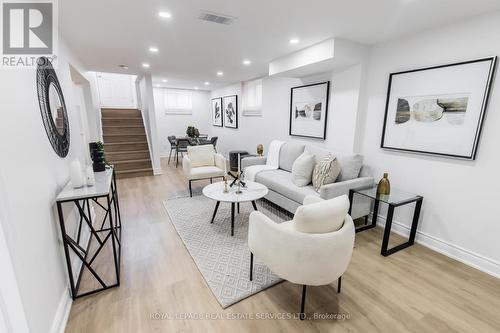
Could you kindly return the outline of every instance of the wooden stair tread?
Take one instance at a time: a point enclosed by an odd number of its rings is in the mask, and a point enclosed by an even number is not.
[[[118,145],[135,144],[147,144],[147,141],[131,141],[129,142],[116,142],[108,143],[104,143],[104,145]]]
[[[103,125],[102,128],[127,128],[131,127],[136,128],[142,128],[145,126],[141,125]]]
[[[139,172],[146,172],[151,171],[152,173],[153,169],[151,168],[143,168],[141,169],[135,169],[127,170],[123,170],[119,171],[119,170],[114,171],[118,174],[132,173]]]
[[[104,137],[109,136],[133,136],[144,135],[145,137],[145,134],[141,134],[129,133],[123,133],[119,134],[103,134]]]
[[[118,151],[106,153],[106,155],[120,154],[129,153],[149,153],[149,150],[132,150],[128,151]]]
[[[138,162],[146,162],[150,161],[150,158],[145,158],[147,159],[133,159],[127,160],[113,161],[113,164],[127,163]]]

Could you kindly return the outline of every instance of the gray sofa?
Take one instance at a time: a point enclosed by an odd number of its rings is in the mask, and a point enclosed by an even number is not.
[[[363,165],[363,156],[356,154],[345,154],[333,152],[317,147],[299,143],[287,142],[281,146],[279,162],[279,169],[262,171],[256,175],[255,181],[267,186],[269,190],[268,194],[265,198],[290,212],[295,213],[296,209],[303,203],[304,198],[308,195],[312,195],[319,196],[324,199],[330,199],[345,194],[349,195],[349,189],[362,187],[374,184],[374,181],[367,167]],[[305,150],[314,155],[318,161],[329,154],[337,158],[341,171],[335,183],[324,185],[321,187],[319,193],[315,191],[311,184],[301,187],[295,185],[292,181],[292,176],[291,172],[293,163]],[[367,198],[356,198],[351,214],[354,219],[369,215],[371,208],[371,201]],[[242,160],[241,165],[243,171],[248,166],[266,163],[266,157],[247,157]]]

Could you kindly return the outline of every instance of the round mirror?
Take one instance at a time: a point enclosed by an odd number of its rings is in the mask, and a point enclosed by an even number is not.
[[[48,95],[49,99],[49,106],[51,114],[52,119],[54,123],[56,129],[59,134],[62,135],[64,134],[64,110],[56,88],[54,84],[50,82]]]
[[[55,151],[60,157],[64,157],[68,155],[70,141],[68,117],[63,94],[55,71],[49,59],[45,57],[40,57],[37,61],[37,71],[36,75],[37,81],[37,90],[40,109],[42,119],[47,135],[52,146]]]

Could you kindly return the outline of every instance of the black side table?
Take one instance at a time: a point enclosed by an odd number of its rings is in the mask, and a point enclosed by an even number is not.
[[[381,248],[381,255],[388,256],[394,253],[410,246],[414,244],[419,218],[421,208],[423,200],[422,196],[409,193],[396,189],[392,188],[389,195],[381,195],[377,194],[377,185],[366,188],[354,189],[349,190],[349,197],[350,203],[349,214],[351,213],[354,195],[356,194],[371,198],[375,201],[373,212],[372,223],[370,224],[356,229],[356,233],[376,227],[379,204],[382,202],[388,204],[388,211],[385,224],[383,240]],[[390,234],[393,220],[394,208],[409,204],[415,202],[415,206],[409,240],[388,250]]]
[[[105,171],[95,173],[95,186],[74,189],[69,181],[56,198],[59,220],[71,291],[71,297],[75,299],[121,285],[120,284],[121,234],[121,219],[115,173],[113,168],[106,168]],[[95,259],[99,256],[104,254],[102,250],[107,244],[111,244],[113,261],[107,263],[114,266],[114,281],[109,282],[99,273],[95,264]],[[64,203],[73,203],[77,208],[80,216],[76,235],[68,234],[62,207]],[[100,287],[92,290],[79,293],[81,279],[85,267],[99,283]],[[106,212],[102,221],[93,221],[90,207],[91,201]],[[78,272],[74,276],[72,257],[70,251],[75,255],[79,262]],[[89,231],[88,241],[82,239],[82,228],[85,224]],[[94,239],[98,244],[96,249],[91,251],[91,243]],[[97,198],[106,198],[106,203],[100,203]],[[97,222],[101,222],[100,227]]]

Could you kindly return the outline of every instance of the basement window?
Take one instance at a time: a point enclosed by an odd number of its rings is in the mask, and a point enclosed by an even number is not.
[[[165,108],[165,114],[192,114],[192,93],[190,90],[172,89],[166,89],[164,98]]]
[[[242,87],[242,106],[243,116],[262,116],[262,79],[257,79],[255,80],[243,82]]]

